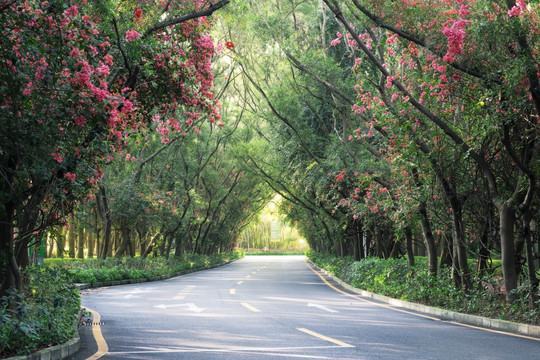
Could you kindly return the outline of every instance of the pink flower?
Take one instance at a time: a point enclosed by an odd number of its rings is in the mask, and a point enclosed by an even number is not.
[[[339,39],[335,39],[331,41],[331,46],[336,46],[341,43],[341,40]]]
[[[133,30],[127,30],[126,33],[126,41],[130,42],[135,40],[139,38],[140,36],[140,35],[137,31]]]
[[[66,12],[65,12],[67,16],[72,18],[78,15],[78,10],[77,6],[74,5],[66,10]]]
[[[468,5],[462,5],[459,11],[459,15],[464,16],[466,16],[470,14],[470,11],[468,9]]]
[[[33,85],[34,84],[30,81],[27,85],[27,86],[23,92],[23,95],[28,96],[31,94],[31,89]]]
[[[86,119],[85,117],[81,115],[82,116],[75,116],[74,118],[74,122],[79,126],[84,126],[86,123]]]
[[[521,9],[519,7],[515,6],[513,6],[511,10],[508,11],[508,15],[511,17],[516,17],[520,15],[521,11]]]
[[[79,57],[80,55],[80,51],[77,47],[73,48],[69,55],[72,58]]]
[[[126,99],[127,100],[124,100],[122,111],[124,114],[128,114],[132,112],[133,108],[133,103],[130,101]]]
[[[109,65],[113,66],[113,57],[109,54],[108,54],[104,56],[103,61]]]
[[[447,53],[444,58],[444,60],[450,63],[454,62],[455,55],[458,55],[462,53],[462,49],[464,41],[465,33],[462,29],[463,23],[461,23],[462,19],[461,21],[457,22],[450,28],[443,28],[443,34],[447,37],[448,43],[448,49]]]
[[[63,157],[58,153],[53,153],[55,152],[51,153],[51,155],[58,163],[62,163],[63,161]]]
[[[97,68],[96,71],[100,74],[106,77],[107,76],[110,74],[110,70],[109,66],[103,64]]]
[[[76,177],[76,175],[70,172],[68,172],[64,175],[64,179],[65,178],[71,181],[74,181]]]

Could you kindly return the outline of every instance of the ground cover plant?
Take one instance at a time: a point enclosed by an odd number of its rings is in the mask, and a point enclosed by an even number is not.
[[[23,294],[14,292],[0,299],[0,358],[30,353],[41,348],[49,347],[66,341],[74,335],[75,329],[74,325],[80,310],[80,299],[79,294],[72,282],[69,272],[61,268],[47,268],[31,267],[26,270],[28,283]]]
[[[158,276],[168,275],[190,270],[202,269],[211,266],[227,262],[238,258],[243,257],[243,252],[240,250],[232,252],[218,253],[209,255],[189,254],[167,258],[159,257],[149,257],[145,258],[137,257],[131,257],[99,259],[47,259],[45,263],[50,267],[61,268],[69,273],[73,282],[78,283],[89,283],[91,284],[110,281],[115,281],[131,279],[139,279],[152,278]]]
[[[511,304],[507,302],[497,286],[500,281],[500,273],[496,271],[492,273],[476,273],[472,275],[478,285],[466,291],[455,286],[450,276],[451,268],[442,268],[437,276],[430,274],[427,269],[427,258],[416,258],[416,266],[410,267],[406,258],[393,258],[385,259],[372,257],[357,261],[350,257],[341,258],[309,250],[306,254],[311,261],[318,266],[328,271],[352,286],[371,292],[403,300],[470,314],[536,325],[540,325],[540,317],[539,304],[532,310],[528,303],[528,284],[525,282],[515,290],[516,301]]]

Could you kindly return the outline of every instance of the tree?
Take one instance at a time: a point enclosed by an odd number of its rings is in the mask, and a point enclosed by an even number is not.
[[[0,45],[2,64],[0,68],[0,90],[2,101],[0,108],[0,168],[0,250],[2,295],[12,288],[22,291],[22,280],[19,268],[28,264],[27,249],[34,234],[62,221],[71,211],[75,202],[85,196],[97,183],[103,174],[102,167],[110,153],[121,149],[130,133],[155,121],[164,129],[170,126],[176,131],[197,130],[190,125],[206,114],[211,122],[219,118],[212,90],[211,58],[215,48],[208,32],[212,24],[211,15],[227,4],[228,0],[212,2],[135,2],[71,1],[54,0],[47,2],[3,1],[0,6],[0,20],[3,24]],[[177,123],[177,114],[187,113],[185,124]]]
[[[527,5],[525,1],[506,1],[502,8],[499,4],[465,4],[461,1],[449,1],[427,8],[425,4],[407,4],[407,13],[389,2],[380,2],[363,5],[354,0],[349,8],[356,15],[368,20],[378,28],[386,30],[401,42],[408,44],[409,52],[402,53],[402,61],[405,66],[393,74],[385,65],[385,60],[369,49],[373,38],[369,34],[365,37],[350,23],[337,2],[324,0],[348,33],[355,48],[377,69],[388,88],[393,89],[395,96],[410,104],[410,113],[423,129],[436,126],[455,144],[456,148],[475,162],[478,169],[485,177],[491,199],[499,213],[500,236],[504,278],[508,299],[512,301],[512,292],[517,286],[516,257],[514,225],[518,209],[528,211],[536,192],[536,181],[534,149],[537,143],[535,135],[519,136],[536,132],[540,99],[537,52],[532,44],[537,44],[536,31],[527,31],[535,26],[538,14],[533,5]],[[509,159],[514,163],[509,168],[515,175],[508,188],[498,180],[499,163]],[[496,157],[491,157],[488,149],[479,147],[490,136],[497,136],[503,148],[496,148]],[[480,118],[491,118],[494,131],[489,131],[477,122]],[[484,100],[478,101],[478,96],[485,96],[491,107],[478,112],[475,102],[485,104]],[[488,29],[506,35],[485,41]],[[463,89],[460,97],[454,96],[454,87],[459,84]],[[433,74],[430,83],[425,82],[425,72]],[[436,25],[445,18],[442,29]],[[465,34],[472,39],[465,43]],[[385,15],[392,13],[392,19]],[[492,49],[500,49],[497,54]],[[446,42],[447,52],[443,51]]]

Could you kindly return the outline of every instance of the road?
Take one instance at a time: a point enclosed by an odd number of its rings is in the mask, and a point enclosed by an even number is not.
[[[81,327],[81,350],[74,359],[205,359],[258,359],[416,359],[490,359],[535,359],[540,353],[540,339],[533,339],[470,328],[437,320],[350,294],[327,285],[321,276],[309,267],[303,256],[248,256],[243,259],[221,267],[159,282],[95,289],[83,293],[82,302],[84,306],[94,311],[93,325]]]

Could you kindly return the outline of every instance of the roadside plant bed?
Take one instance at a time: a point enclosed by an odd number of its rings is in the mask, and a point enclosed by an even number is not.
[[[121,280],[149,278],[177,273],[183,271],[201,269],[227,262],[244,256],[242,249],[231,252],[209,255],[188,254],[167,259],[159,257],[137,258],[75,259],[45,259],[45,267],[30,267],[24,275],[28,282],[25,294],[11,294],[0,299],[0,358],[29,354],[38,350],[63,343],[73,337],[75,331],[73,324],[80,311],[80,302],[79,291],[75,288],[75,283],[95,283]]]
[[[341,258],[318,253],[312,250],[308,250],[305,255],[317,266],[326,270],[350,285],[356,288],[402,300],[469,314],[505,320],[534,325],[540,325],[540,301],[533,310],[528,306],[528,295],[529,287],[527,283],[523,283],[516,291],[518,300],[513,304],[506,303],[504,294],[488,290],[498,281],[491,275],[473,274],[473,284],[483,285],[472,289],[467,293],[455,287],[451,279],[451,269],[441,267],[437,276],[430,276],[427,271],[427,265],[420,259],[413,268],[409,267],[406,258],[394,259],[367,258],[356,262],[351,257]]]
[[[79,313],[80,307],[80,300],[79,293],[71,281],[69,273],[63,269],[34,267],[26,270],[25,277],[28,283],[24,294],[12,293],[0,299],[0,358],[28,354],[38,350],[62,343],[72,338],[75,332],[74,323]]]
[[[184,271],[200,269],[219,264],[243,257],[244,253],[240,250],[224,253],[218,253],[210,255],[186,254],[179,257],[171,257],[167,259],[162,257],[149,257],[145,258],[135,257],[112,258],[102,259],[46,259],[45,264],[47,266],[56,268],[60,267],[70,273],[73,283],[87,283],[92,284],[111,281],[152,278],[158,276],[168,275]]]

